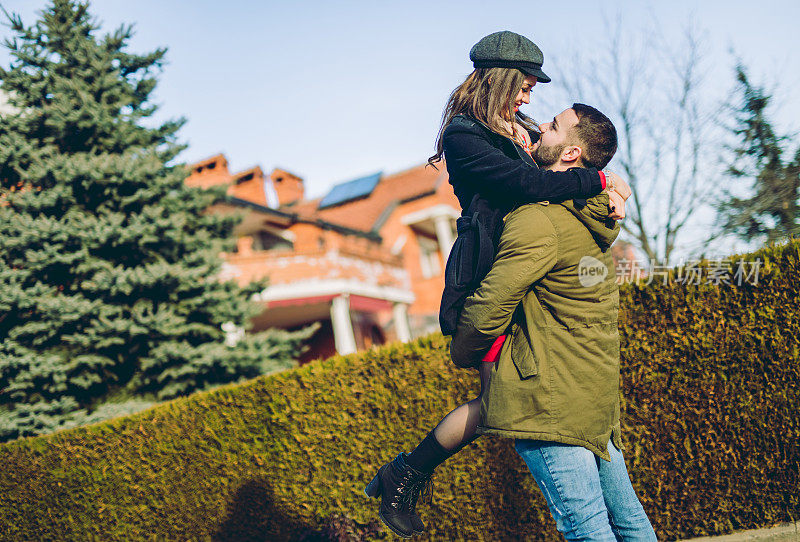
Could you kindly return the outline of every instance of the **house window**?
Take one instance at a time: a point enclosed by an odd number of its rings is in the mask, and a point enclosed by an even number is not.
[[[259,231],[254,237],[253,250],[260,251],[291,250],[293,249],[293,243],[290,241],[284,238],[265,231]]]
[[[425,237],[418,237],[418,242],[420,249],[420,261],[422,274],[423,278],[428,278],[441,274],[441,268],[438,243],[432,239]]]

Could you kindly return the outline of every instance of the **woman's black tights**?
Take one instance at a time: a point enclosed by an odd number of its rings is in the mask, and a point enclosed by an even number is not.
[[[472,400],[457,407],[446,415],[439,423],[411,453],[406,459],[406,463],[417,470],[424,472],[431,472],[440,464],[477,438],[476,431],[480,418],[480,412],[482,396],[487,387],[493,364],[482,362],[479,368],[481,383],[481,391],[479,396]]]

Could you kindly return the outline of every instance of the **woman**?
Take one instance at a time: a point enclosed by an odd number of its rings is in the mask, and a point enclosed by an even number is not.
[[[451,95],[446,105],[437,142],[437,153],[428,160],[432,166],[445,156],[449,179],[463,209],[481,204],[494,210],[500,218],[519,203],[592,197],[606,189],[606,180],[615,188],[609,191],[611,218],[624,218],[624,201],[631,192],[626,184],[616,176],[591,169],[574,168],[564,172],[553,172],[539,169],[531,157],[531,147],[539,133],[535,123],[519,111],[521,105],[530,102],[530,94],[536,83],[548,83],[550,79],[541,69],[544,55],[535,44],[520,34],[505,31],[492,34],[480,40],[469,53],[475,69]],[[480,394],[477,398],[451,411],[410,454],[401,453],[391,462],[383,466],[364,490],[368,497],[382,497],[379,513],[383,522],[399,536],[407,537],[424,531],[424,525],[415,510],[416,502],[436,467],[476,438],[475,432],[479,421],[481,398]],[[500,337],[483,359],[476,363],[481,378],[481,396],[488,382],[492,364],[499,354],[505,337]],[[495,242],[501,228],[490,225]]]

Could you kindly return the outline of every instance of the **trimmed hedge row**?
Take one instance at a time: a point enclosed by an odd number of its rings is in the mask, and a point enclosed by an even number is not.
[[[449,363],[446,338],[436,334],[408,344],[394,344],[367,352],[315,362],[301,368],[169,402],[132,416],[0,446],[0,540],[318,540],[327,537],[329,519],[335,516],[339,530],[351,530],[342,521],[365,525],[376,518],[377,501],[366,499],[361,490],[380,465],[402,450],[410,450],[448,410],[473,397],[479,387],[475,373],[456,369]],[[800,420],[799,307],[800,241],[748,255],[763,260],[758,285],[724,286],[674,284],[624,287],[621,293],[623,432],[628,464],[636,488],[660,538],[673,539],[759,527],[797,519],[800,511]],[[560,537],[533,480],[507,439],[484,437],[441,467],[435,476],[433,504],[419,506],[432,540],[556,540]]]

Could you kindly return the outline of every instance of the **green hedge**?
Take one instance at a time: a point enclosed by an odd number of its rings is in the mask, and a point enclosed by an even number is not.
[[[0,447],[0,540],[320,540],[332,518],[356,528],[376,518],[377,501],[365,499],[362,489],[379,466],[402,450],[409,450],[452,407],[473,397],[478,387],[476,374],[451,367],[444,337],[433,335],[405,345],[395,344],[367,352],[315,362],[301,368],[165,403],[136,415],[50,435],[11,442]],[[757,286],[666,285],[626,286],[622,292],[623,438],[633,482],[660,538],[673,539],[765,526],[797,519],[799,510],[800,373],[798,355],[800,243],[795,242],[748,256],[765,262]],[[507,439],[482,438],[438,469],[433,504],[419,506],[432,540],[558,540],[558,534],[535,484]]]

